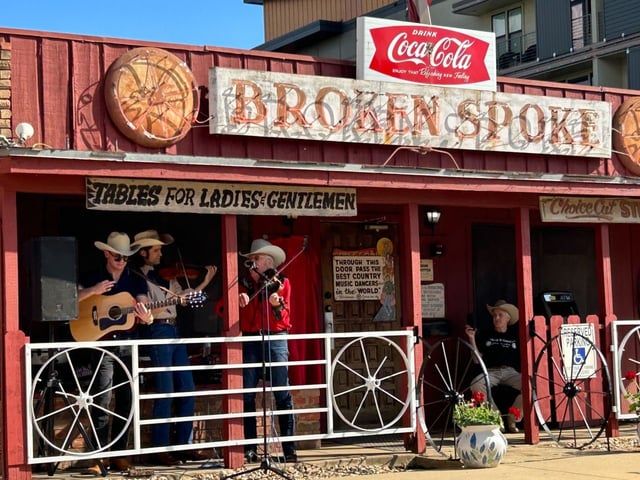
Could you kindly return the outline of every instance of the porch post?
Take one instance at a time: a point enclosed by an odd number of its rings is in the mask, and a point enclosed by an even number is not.
[[[2,479],[31,480],[31,467],[27,463],[25,441],[26,443],[25,421],[27,413],[27,398],[23,386],[25,379],[25,370],[22,352],[28,338],[19,329],[18,270],[16,192],[0,188],[1,229],[0,244],[2,254],[0,258],[0,271],[3,272],[2,280],[5,295],[0,303],[0,312],[3,327],[0,348],[2,355],[2,446],[4,454],[2,456]]]
[[[418,335],[422,336],[422,321],[420,279],[420,229],[419,206],[415,204],[408,204],[403,207],[402,223],[403,239],[402,251],[407,253],[402,257],[404,261],[402,266],[405,274],[401,276],[402,280],[401,286],[402,290],[402,314],[404,321],[402,325],[406,328],[417,328]],[[417,429],[415,433],[416,437],[410,441],[405,441],[407,448],[417,453],[423,453],[426,449],[426,435],[422,432],[418,421]],[[416,376],[415,381],[417,385],[417,378],[423,359],[422,342],[416,345],[414,353]]]
[[[237,217],[233,215],[223,215],[221,220],[222,226],[222,252],[221,259],[223,290],[222,298],[226,306],[224,310],[223,327],[224,336],[240,336],[238,289],[238,257],[237,234]],[[222,361],[226,364],[242,364],[242,343],[222,343]],[[241,446],[231,446],[224,449],[224,465],[233,469],[241,467],[244,463],[243,454],[245,449]],[[241,418],[224,419],[223,430],[223,438],[226,440],[243,438],[243,426]],[[222,379],[222,389],[242,389],[242,370],[228,370]],[[241,412],[243,408],[242,394],[223,395],[223,412]]]
[[[533,409],[530,380],[533,369],[532,341],[528,334],[529,321],[533,318],[533,305],[531,252],[530,214],[528,208],[523,207],[516,210],[516,251],[518,306],[520,314],[519,329],[520,345],[527,348],[521,348],[523,413],[525,420],[525,443],[534,444],[539,442],[539,429],[536,422]]]
[[[612,344],[612,323],[616,318],[613,309],[613,293],[611,267],[610,247],[609,236],[609,225],[604,223],[598,225],[596,229],[596,253],[595,255],[597,263],[596,268],[597,270],[600,317],[598,322],[602,329],[600,333],[600,349],[606,357],[610,369],[612,369],[614,360],[612,352],[610,348]],[[619,423],[614,413],[612,411],[607,427],[607,435],[614,437],[619,436]],[[613,398],[608,400],[613,403]],[[614,388],[616,384],[614,381]]]

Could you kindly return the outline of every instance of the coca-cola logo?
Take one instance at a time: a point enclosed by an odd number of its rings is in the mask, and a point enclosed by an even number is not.
[[[375,48],[369,68],[376,71],[395,78],[420,83],[451,85],[475,83],[489,80],[490,76],[485,64],[489,43],[481,39],[453,30],[429,26],[414,26],[373,27],[370,32]]]

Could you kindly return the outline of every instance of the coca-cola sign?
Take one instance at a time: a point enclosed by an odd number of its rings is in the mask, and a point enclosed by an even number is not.
[[[470,88],[496,91],[495,43],[494,33],[471,31],[365,17],[360,17],[358,21],[358,78],[369,80],[392,80],[413,83]]]

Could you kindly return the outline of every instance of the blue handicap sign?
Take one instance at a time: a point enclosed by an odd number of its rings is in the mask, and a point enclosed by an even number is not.
[[[573,364],[575,365],[579,365],[583,364],[586,360],[586,349],[585,345],[580,347],[576,347],[574,348],[573,359]]]

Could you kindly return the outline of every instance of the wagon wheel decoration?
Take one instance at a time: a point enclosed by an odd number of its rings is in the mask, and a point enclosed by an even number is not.
[[[136,143],[153,148],[162,148],[175,144],[188,133],[197,116],[199,107],[199,94],[195,79],[185,62],[169,52],[158,48],[142,47],[131,50],[115,61],[109,70],[105,82],[105,98],[107,109],[112,120],[120,132]]]
[[[596,441],[606,428],[612,409],[612,395],[610,374],[605,357],[590,339],[576,332],[565,332],[554,337],[546,343],[539,353],[534,364],[532,379],[532,393],[533,405],[539,422],[551,439],[561,446],[580,449],[586,447]]]
[[[126,432],[133,416],[133,405],[126,415],[116,413],[110,404],[106,407],[98,406],[97,401],[101,395],[111,392],[114,396],[124,394],[133,396],[133,380],[128,368],[117,355],[103,348],[75,347],[60,351],[49,358],[36,373],[30,395],[31,421],[40,441],[53,450],[70,455],[86,455],[108,449]],[[113,362],[113,378],[126,378],[123,382],[112,385],[110,389],[98,390],[97,385],[96,373],[104,362]],[[96,433],[97,426],[93,417],[99,411],[105,412],[112,426],[110,443],[101,444]],[[80,359],[94,358],[96,367],[92,372]],[[79,450],[77,446],[81,445],[84,440],[83,448]],[[114,419],[121,427],[114,426]],[[64,369],[64,375],[59,372]]]
[[[479,355],[468,342],[456,337],[450,337],[432,344],[425,343],[426,352],[420,370],[416,387],[416,400],[418,421],[430,446],[443,456],[452,459],[457,459],[456,440],[461,430],[453,423],[453,413],[456,404],[470,400],[472,393],[469,383],[480,374],[480,380],[484,385],[488,402],[491,403],[491,391],[486,368]]]
[[[639,393],[637,390],[638,381],[640,377],[640,326],[636,326],[626,333],[620,342],[618,349],[617,363],[619,375],[622,377],[618,379],[621,400],[629,394],[635,394]],[[627,371],[620,371],[624,365]],[[628,388],[623,380],[627,380]]]
[[[375,336],[358,338],[349,342],[338,351],[332,363],[332,400],[335,412],[346,425],[361,431],[376,432],[396,425],[407,409],[411,400],[408,386],[409,364],[407,356],[397,344],[387,338]],[[353,358],[357,358],[362,367],[354,368]],[[382,352],[379,356],[372,352]]]

